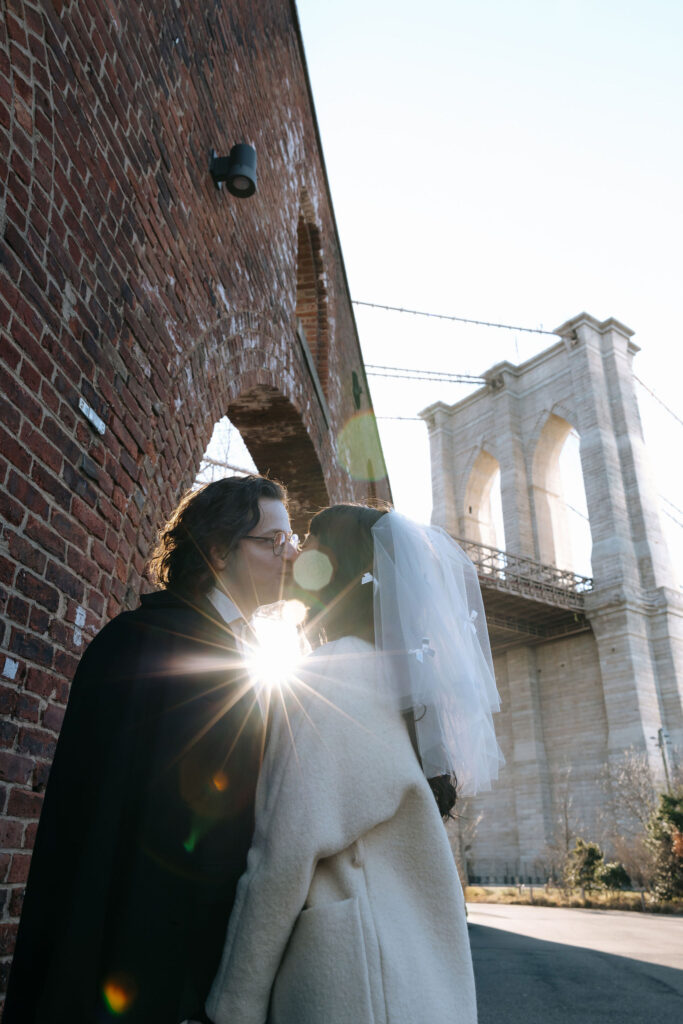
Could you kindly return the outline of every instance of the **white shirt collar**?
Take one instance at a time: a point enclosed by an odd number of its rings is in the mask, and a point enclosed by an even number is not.
[[[238,620],[243,621],[244,617],[235,604],[223,591],[215,587],[206,594],[206,596],[221,617],[227,624],[231,624]]]

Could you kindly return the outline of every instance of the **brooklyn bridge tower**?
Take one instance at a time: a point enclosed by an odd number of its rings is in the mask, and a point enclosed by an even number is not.
[[[659,519],[656,493],[650,478],[634,388],[632,331],[614,319],[601,322],[583,313],[558,328],[559,342],[518,367],[504,361],[483,374],[487,385],[452,407],[437,402],[423,413],[430,435],[435,522],[463,541],[478,568],[484,594],[502,706],[496,727],[507,765],[492,793],[477,798],[476,809],[483,817],[472,850],[471,871],[482,879],[537,878],[552,838],[570,774],[574,817],[589,834],[608,810],[599,780],[606,767],[632,749],[647,756],[653,779],[661,783],[683,745],[683,600],[676,586]],[[558,457],[571,431],[580,436],[580,456],[592,542],[592,576],[577,575],[574,568]],[[499,472],[504,540],[496,535],[490,493]]]

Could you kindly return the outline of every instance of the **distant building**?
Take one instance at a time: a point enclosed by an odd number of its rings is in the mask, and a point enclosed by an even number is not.
[[[495,724],[507,763],[492,791],[473,800],[471,818],[483,815],[469,853],[470,873],[484,880],[540,879],[561,831],[595,837],[613,812],[601,776],[630,749],[645,754],[653,778],[661,785],[683,749],[683,598],[676,587],[659,520],[657,497],[651,483],[633,382],[632,359],[638,349],[629,330],[613,318],[602,323],[583,313],[558,328],[558,343],[518,367],[504,361],[485,372],[486,386],[455,405],[434,404],[422,414],[429,427],[434,501],[433,521],[464,541],[478,567],[484,593],[502,709]],[[572,427],[580,434],[580,453],[592,540],[592,580],[571,572],[566,496],[562,492],[558,461],[563,444]],[[496,551],[490,498],[492,481],[499,470],[506,551]]]

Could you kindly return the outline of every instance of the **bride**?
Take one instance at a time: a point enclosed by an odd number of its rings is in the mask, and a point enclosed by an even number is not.
[[[398,514],[360,506],[338,504],[316,515],[295,570],[298,584],[307,590],[312,624],[324,640],[306,660],[298,679],[282,690],[258,784],[255,834],[230,921],[223,956],[206,1008],[215,1024],[476,1024],[476,1001],[463,895],[441,818],[450,814],[457,792],[468,794],[489,786],[501,759],[490,717],[498,702],[479,588],[475,569],[451,537],[438,528],[420,526]]]

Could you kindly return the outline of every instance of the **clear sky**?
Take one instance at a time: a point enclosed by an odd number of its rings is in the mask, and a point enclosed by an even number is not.
[[[681,173],[683,165],[683,4],[678,0],[422,0],[297,0],[307,60],[351,295],[354,299],[550,330],[584,310],[599,318],[616,317],[637,332],[636,373],[683,419],[679,385],[683,364],[681,319],[683,220]],[[476,374],[502,359],[520,362],[554,342],[550,337],[466,326],[355,307],[365,362]],[[401,383],[371,377],[370,382],[396,503],[400,510],[427,521],[431,503],[426,427],[421,423],[380,418],[413,415],[433,401],[456,402],[468,392],[460,385]],[[670,517],[683,521],[682,427],[639,387],[646,439],[666,514],[662,518],[683,576],[683,531]]]

